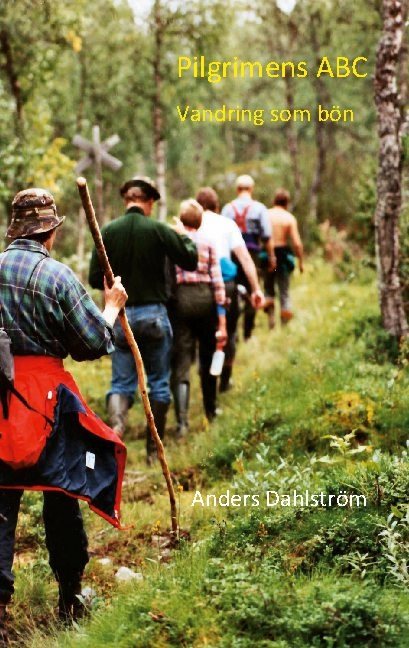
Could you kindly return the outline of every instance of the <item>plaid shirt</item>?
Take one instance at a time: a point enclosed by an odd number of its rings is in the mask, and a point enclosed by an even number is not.
[[[51,258],[45,247],[40,242],[24,239],[16,239],[0,256],[0,326],[6,330],[12,341],[12,350],[14,355],[45,355],[64,359],[69,354],[76,360],[84,360],[97,358],[114,350],[112,328],[108,325],[99,309],[71,270],[66,266]]]
[[[211,283],[215,299],[218,309],[224,308],[226,299],[225,289],[220,266],[216,250],[203,235],[202,233],[196,230],[188,231],[188,236],[193,240],[196,245],[198,252],[198,264],[195,271],[186,271],[176,265],[176,278],[177,284]]]

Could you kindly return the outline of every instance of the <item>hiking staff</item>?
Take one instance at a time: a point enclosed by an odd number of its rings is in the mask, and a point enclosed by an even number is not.
[[[140,351],[128,321],[125,309],[121,309],[118,317],[130,349],[134,358],[138,377],[138,384],[149,430],[156,447],[157,454],[168,489],[171,513],[171,523],[172,533],[176,537],[178,528],[177,519],[176,500],[173,485],[162,442],[158,434],[148,395],[147,390],[143,363]],[[113,286],[114,276],[105,248],[85,178],[79,177],[77,181],[78,190],[95,245],[100,265],[109,287]]]

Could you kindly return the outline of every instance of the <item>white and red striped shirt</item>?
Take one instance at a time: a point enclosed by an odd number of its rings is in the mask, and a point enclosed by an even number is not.
[[[195,271],[186,271],[176,265],[176,278],[177,284],[186,284],[207,283],[211,284],[213,290],[215,302],[219,307],[224,307],[226,299],[224,282],[222,276],[220,264],[215,247],[203,235],[199,230],[188,230],[187,234],[193,240],[197,247],[198,253],[198,264]]]

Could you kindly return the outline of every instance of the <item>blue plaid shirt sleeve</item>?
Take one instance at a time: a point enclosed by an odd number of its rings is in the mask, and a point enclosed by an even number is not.
[[[105,320],[100,310],[85,289],[69,268],[59,291],[59,303],[62,320],[61,324],[65,334],[65,344],[68,351],[73,358],[78,361],[98,358],[114,351],[113,338],[113,329]]]

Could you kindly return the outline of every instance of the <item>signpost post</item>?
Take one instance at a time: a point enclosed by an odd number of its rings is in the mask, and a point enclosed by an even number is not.
[[[115,134],[101,142],[100,131],[100,127],[96,125],[92,130],[92,141],[86,139],[77,133],[74,137],[72,143],[87,154],[76,164],[75,173],[80,176],[89,166],[94,165],[95,173],[95,184],[96,194],[97,216],[99,223],[103,224],[104,220],[103,191],[103,186],[102,167],[105,166],[114,171],[119,170],[122,166],[122,162],[107,152],[120,141],[119,135]]]

